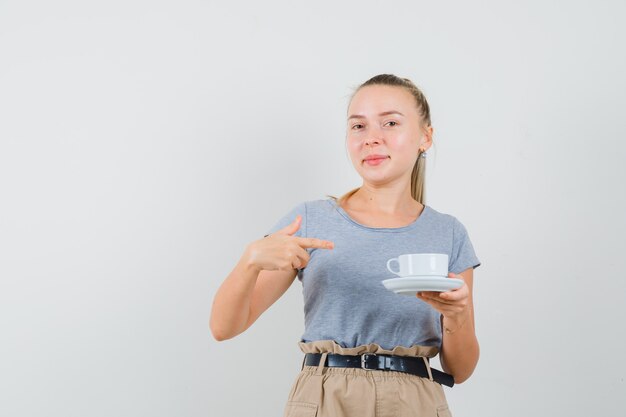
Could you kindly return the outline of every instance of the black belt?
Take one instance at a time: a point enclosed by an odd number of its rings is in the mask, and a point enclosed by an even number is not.
[[[359,368],[371,370],[389,370],[410,373],[422,377],[429,378],[428,370],[422,357],[412,357],[388,355],[382,355],[370,353],[366,353],[362,355],[345,355],[328,353],[325,366],[332,367],[338,367]],[[433,380],[441,384],[451,387],[455,384],[453,376],[444,372],[431,368],[431,372]],[[305,353],[304,365],[309,366],[318,366],[322,355],[321,353]]]

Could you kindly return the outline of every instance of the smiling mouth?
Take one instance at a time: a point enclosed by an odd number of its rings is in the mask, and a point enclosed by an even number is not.
[[[362,162],[365,164],[374,166],[379,165],[385,162],[385,161],[389,159],[389,157],[382,157],[384,158],[379,158],[367,159]]]

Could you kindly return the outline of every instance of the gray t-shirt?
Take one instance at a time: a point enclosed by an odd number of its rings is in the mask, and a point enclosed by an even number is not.
[[[377,228],[365,226],[354,220],[331,198],[303,202],[295,206],[278,221],[267,233],[271,234],[291,223],[299,213],[302,217],[301,226],[294,236],[311,237],[333,241],[334,249],[306,248],[310,256],[308,264],[298,271],[298,278],[303,286],[305,329],[300,341],[333,340],[341,346],[349,348],[373,343],[390,350],[397,346],[410,347],[414,345],[441,347],[442,335],[439,312],[416,297],[395,294],[384,287],[381,280],[398,277],[387,270],[386,260],[404,253],[446,253],[449,257],[449,272],[459,273],[468,268],[476,268],[481,264],[475,253],[466,229],[454,216],[439,212],[427,205],[417,219],[410,224],[399,228]]]

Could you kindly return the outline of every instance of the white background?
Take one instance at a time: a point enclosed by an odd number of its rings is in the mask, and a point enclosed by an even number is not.
[[[464,222],[482,264],[475,272],[475,309],[481,358],[473,377],[446,392],[454,416],[553,416],[621,415],[626,410],[624,284],[626,105],[623,5],[620,1],[444,2],[235,2],[193,1],[22,2],[1,0],[0,15],[0,416],[279,416],[303,358],[296,344],[304,329],[301,284],[297,281],[248,331],[231,340],[215,342],[207,325],[213,296],[249,242],[259,238],[297,202],[341,194],[361,184],[345,150],[345,113],[351,89],[379,72],[410,78],[425,92],[431,106],[435,146],[428,151],[427,204]]]

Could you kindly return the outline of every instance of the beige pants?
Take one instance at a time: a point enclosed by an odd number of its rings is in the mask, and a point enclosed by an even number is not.
[[[431,379],[397,371],[371,370],[356,368],[328,367],[324,365],[327,353],[354,355],[365,353],[373,353],[403,356],[432,357],[437,354],[437,348],[414,345],[410,348],[399,346],[387,351],[376,344],[363,345],[352,348],[343,348],[331,339],[311,342],[299,342],[300,349],[305,353],[323,353],[319,366],[304,366],[304,360],[301,371],[297,376],[289,394],[283,417],[407,417],[411,416],[428,417],[452,417],[441,385]]]

